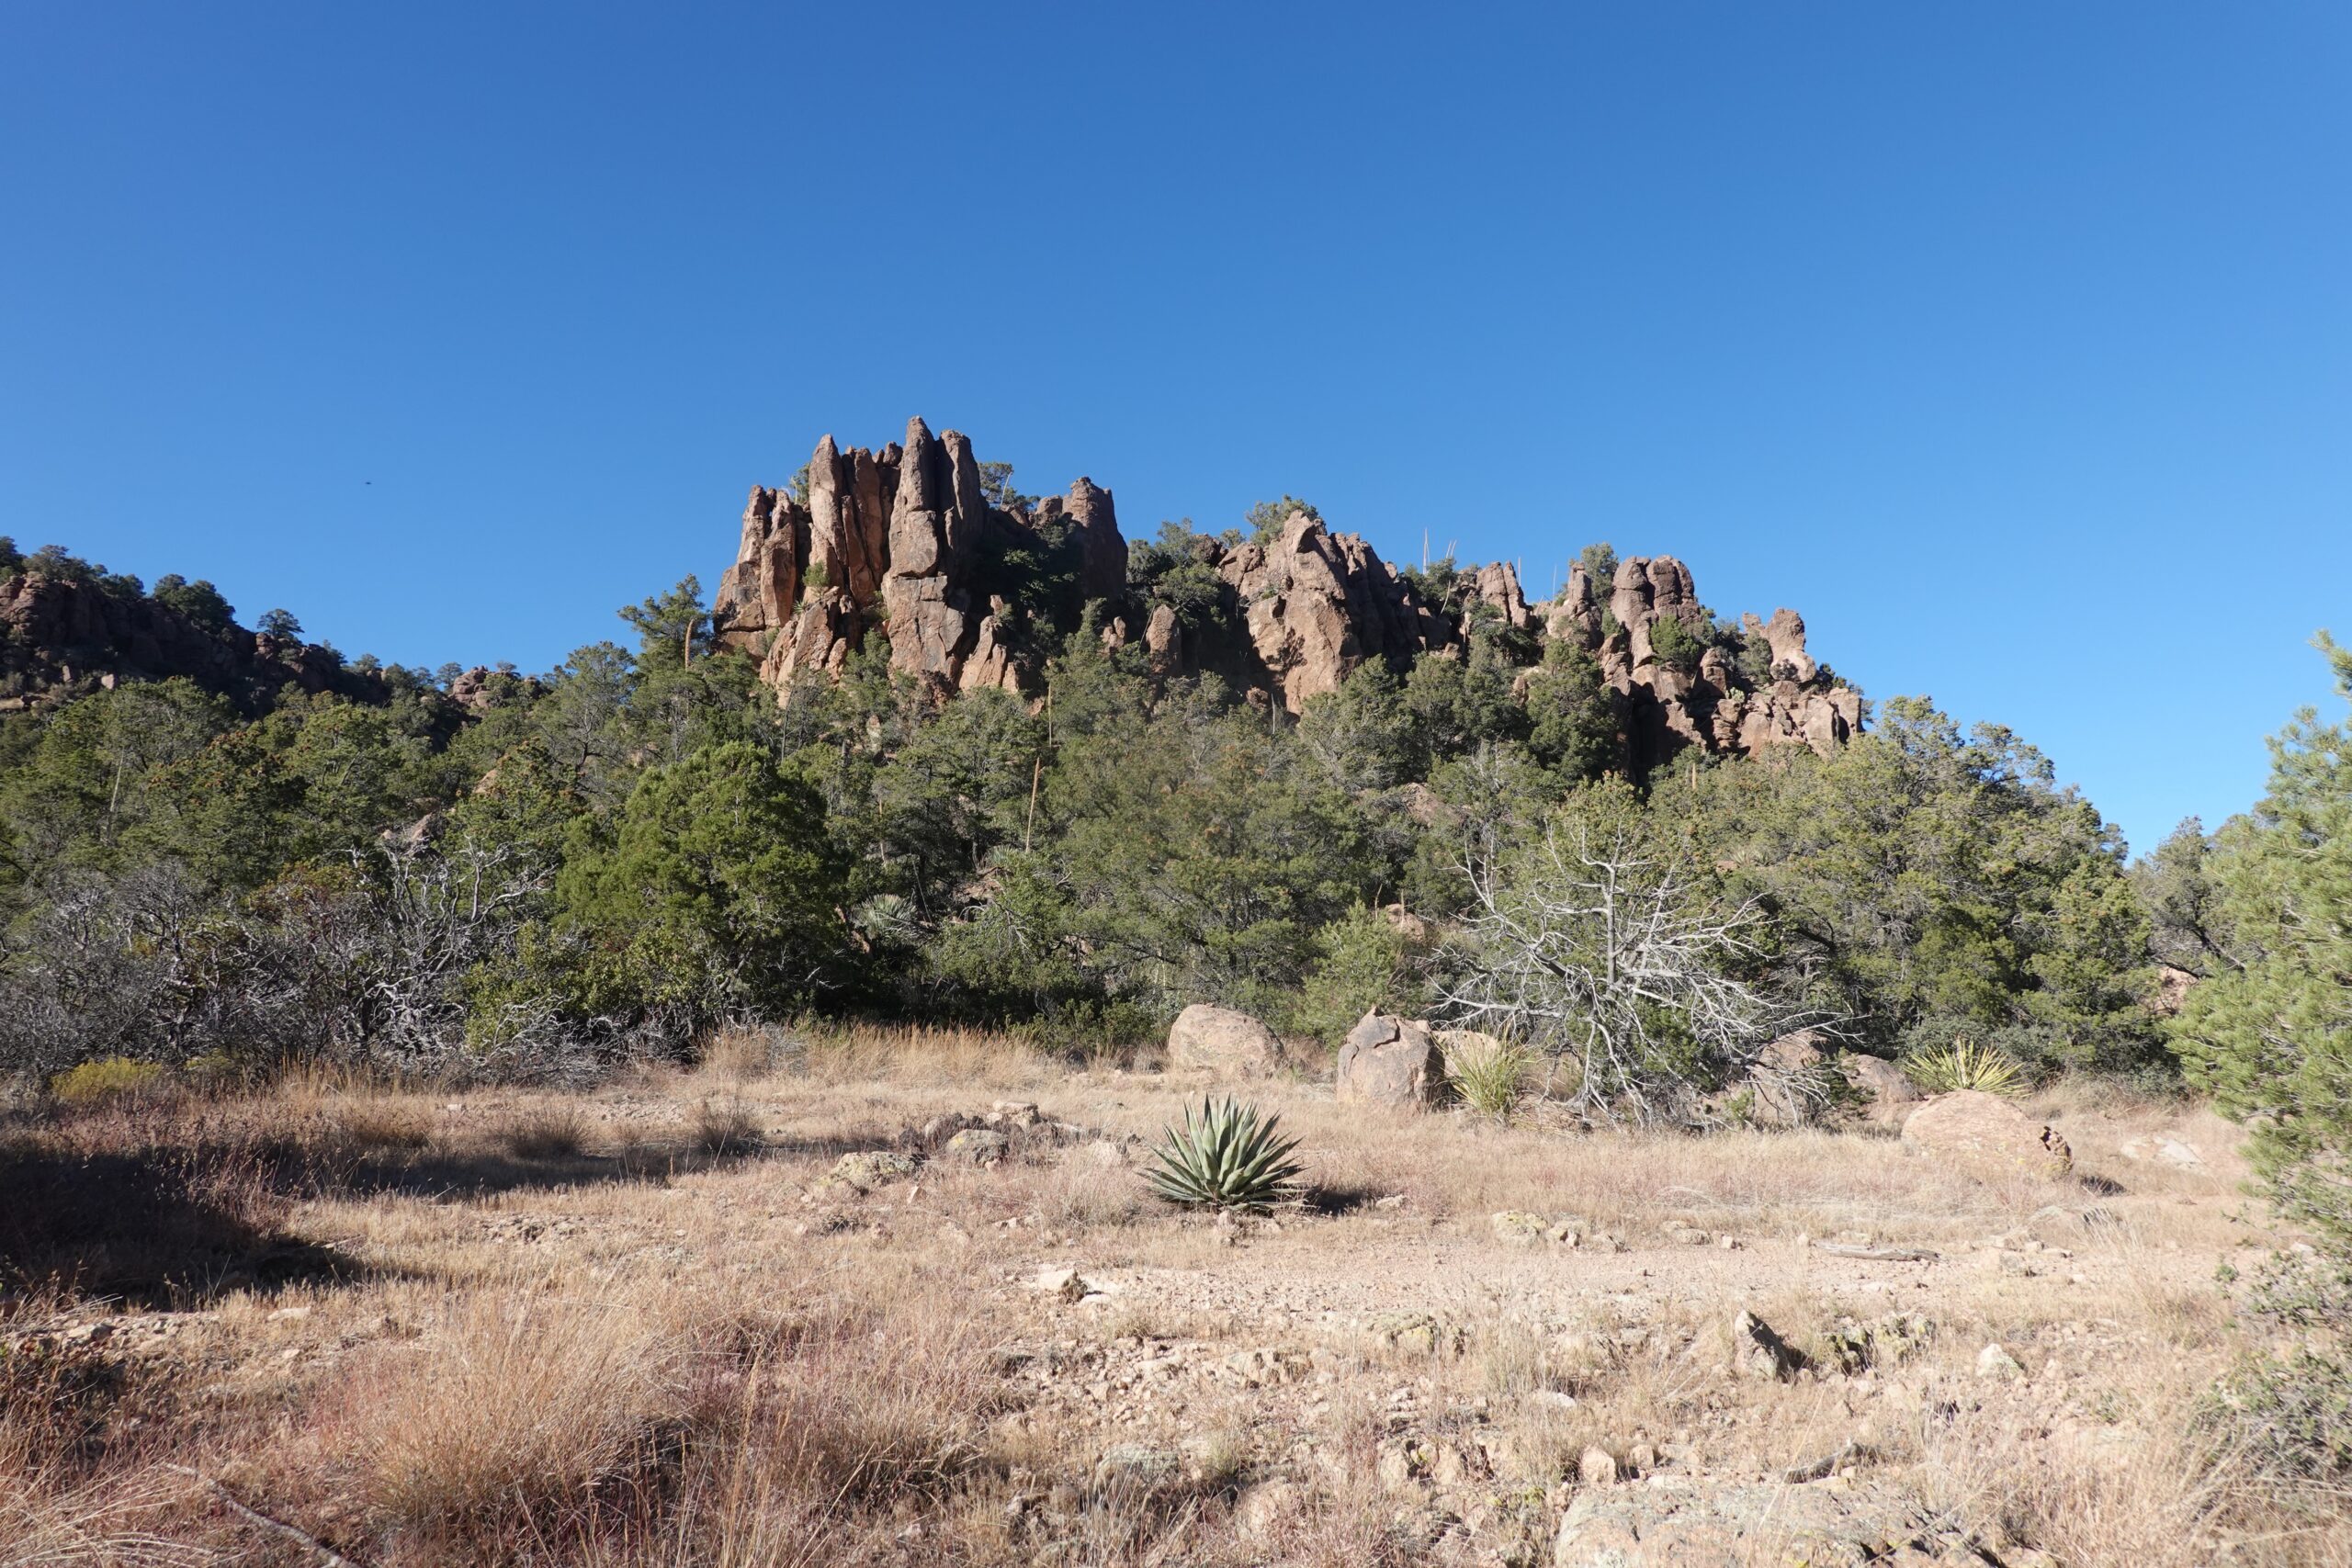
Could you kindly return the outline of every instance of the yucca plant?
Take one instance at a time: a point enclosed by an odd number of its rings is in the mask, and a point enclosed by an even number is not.
[[[1449,1076],[1463,1104],[1475,1113],[1507,1121],[1525,1093],[1527,1077],[1536,1060],[1532,1052],[1508,1042],[1469,1045],[1452,1053],[1447,1063]]]
[[[1157,1165],[1142,1173],[1154,1192],[1171,1202],[1226,1210],[1261,1211],[1288,1195],[1304,1168],[1287,1158],[1298,1140],[1276,1136],[1279,1116],[1261,1117],[1258,1110],[1232,1100],[1204,1100],[1196,1113],[1188,1109],[1182,1127],[1168,1127],[1164,1142],[1152,1151]]]
[[[1995,1046],[1975,1044],[1963,1038],[1954,1040],[1951,1045],[1922,1051],[1902,1063],[1903,1069],[1920,1088],[1935,1093],[1969,1089],[2012,1099],[2025,1093],[2024,1066]]]

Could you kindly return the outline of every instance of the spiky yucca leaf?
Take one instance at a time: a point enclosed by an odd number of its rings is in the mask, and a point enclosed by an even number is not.
[[[1304,1168],[1287,1158],[1298,1140],[1276,1136],[1279,1116],[1261,1117],[1258,1110],[1237,1101],[1204,1099],[1197,1113],[1188,1109],[1182,1127],[1169,1126],[1164,1142],[1152,1152],[1157,1165],[1142,1173],[1156,1194],[1174,1203],[1260,1212],[1286,1196]]]
[[[1937,1093],[1965,1089],[2014,1098],[2026,1092],[2023,1065],[1996,1046],[1974,1044],[1962,1037],[1949,1046],[1920,1052],[1902,1063],[1904,1070],[1922,1088]]]

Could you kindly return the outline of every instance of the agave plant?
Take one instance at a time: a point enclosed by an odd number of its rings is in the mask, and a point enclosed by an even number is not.
[[[1923,1089],[1938,1093],[1966,1089],[2013,1098],[2025,1092],[2024,1068],[2018,1060],[1995,1046],[1975,1044],[1962,1037],[1950,1045],[1920,1052],[1903,1062],[1904,1071]]]
[[[1261,1117],[1257,1110],[1233,1100],[1213,1100],[1204,1098],[1197,1112],[1187,1110],[1182,1127],[1169,1126],[1164,1142],[1152,1152],[1157,1165],[1142,1173],[1156,1194],[1172,1202],[1227,1210],[1261,1211],[1288,1195],[1304,1168],[1287,1158],[1298,1140],[1276,1136],[1279,1116]]]

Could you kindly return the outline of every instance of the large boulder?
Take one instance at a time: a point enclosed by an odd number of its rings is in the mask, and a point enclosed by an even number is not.
[[[1984,1180],[1999,1180],[2021,1176],[2054,1179],[2071,1170],[2071,1149],[2057,1131],[2029,1117],[2006,1100],[1982,1091],[1960,1090],[1933,1097],[1906,1117],[1900,1134],[1906,1145],[1928,1152]]]
[[[1900,1123],[1925,1097],[1918,1088],[1894,1062],[1863,1053],[1848,1051],[1838,1057],[1836,1066],[1852,1094],[1860,1101],[1862,1113],[1871,1120],[1893,1125]]]
[[[1748,1072],[1747,1086],[1752,1093],[1751,1118],[1761,1124],[1793,1127],[1809,1121],[1827,1096],[1824,1063],[1827,1036],[1809,1027],[1784,1033],[1761,1047]]]
[[[1383,1014],[1370,1010],[1350,1033],[1339,1053],[1336,1073],[1336,1098],[1342,1102],[1420,1107],[1434,1101],[1444,1083],[1442,1060],[1427,1029],[1419,1023]]]
[[[1280,1041],[1266,1025],[1247,1013],[1210,1004],[1193,1004],[1182,1010],[1171,1028],[1167,1041],[1168,1063],[1172,1071],[1207,1071],[1227,1078],[1263,1077],[1278,1070],[1283,1063]]]

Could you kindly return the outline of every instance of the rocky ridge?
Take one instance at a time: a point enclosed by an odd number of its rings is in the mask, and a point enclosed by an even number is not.
[[[1736,755],[1797,743],[1826,752],[1861,728],[1861,698],[1808,655],[1803,617],[1791,609],[1744,617],[1737,640],[1750,654],[1727,658],[1685,565],[1672,557],[1625,558],[1602,583],[1577,566],[1555,600],[1531,605],[1510,562],[1461,570],[1435,604],[1363,540],[1296,510],[1263,542],[1194,539],[1194,560],[1213,571],[1235,614],[1204,629],[1189,629],[1174,607],[1132,586],[1112,492],[1080,477],[1064,497],[991,499],[969,439],[954,430],[936,435],[917,417],[900,445],[842,450],[830,434],[819,443],[800,486],[751,491],[735,563],[725,570],[713,609],[719,644],[758,657],[763,680],[781,693],[812,674],[836,674],[872,636],[883,638],[890,665],[944,694],[986,688],[1035,694],[1048,646],[1036,619],[1012,602],[1022,584],[1001,563],[1057,558],[1069,581],[1062,620],[1075,626],[1079,605],[1093,605],[1106,647],[1141,647],[1146,668],[1159,679],[1213,671],[1261,705],[1295,713],[1374,660],[1402,672],[1419,656],[1464,657],[1472,621],[1499,622],[1524,649],[1564,639],[1595,660],[1621,710],[1628,763],[1644,770],[1687,748]]]
[[[156,599],[34,567],[0,576],[0,713],[20,711],[91,688],[109,689],[124,682],[187,678],[253,712],[264,707],[289,683],[309,694],[334,691],[361,701],[383,701],[388,694],[380,679],[345,666],[334,651],[321,645],[247,630],[235,625],[203,625]]]

